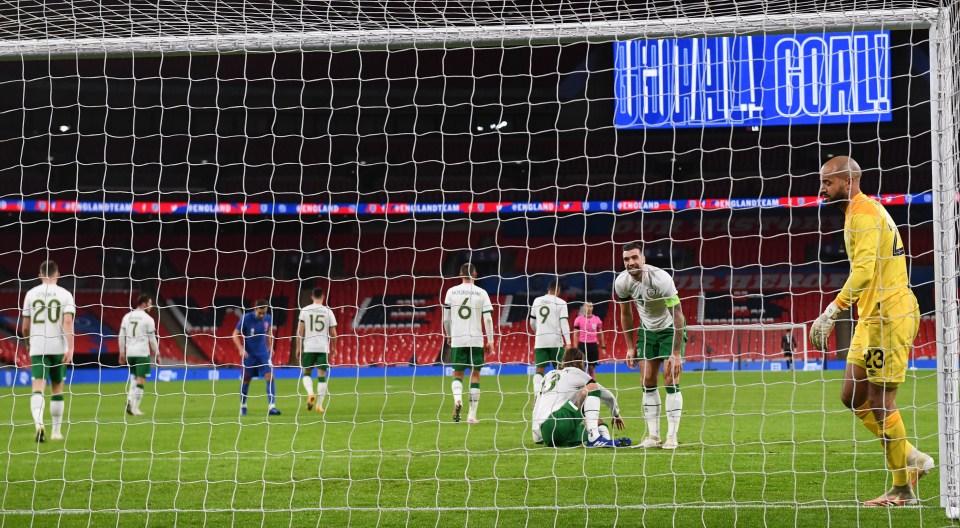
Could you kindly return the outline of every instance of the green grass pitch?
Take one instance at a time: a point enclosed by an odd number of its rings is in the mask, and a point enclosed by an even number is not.
[[[920,483],[922,506],[891,510],[860,508],[857,502],[875,497],[891,485],[878,442],[839,404],[840,372],[689,372],[683,375],[684,414],[678,451],[554,449],[533,445],[527,420],[531,410],[525,376],[485,377],[481,381],[480,425],[452,424],[449,378],[351,378],[339,372],[331,380],[327,414],[321,415],[303,409],[298,380],[280,380],[278,406],[285,414],[267,419],[263,380],[253,381],[249,416],[238,417],[238,381],[150,383],[142,406],[148,417],[125,417],[122,385],[75,385],[69,391],[64,443],[34,444],[27,389],[20,388],[0,394],[0,412],[12,426],[0,428],[0,441],[7,451],[0,461],[4,478],[0,488],[2,526],[202,525],[235,526],[495,526],[640,526],[941,526],[950,524],[939,504],[937,471]],[[936,379],[932,371],[913,371],[897,397],[910,435],[921,449],[937,457]],[[597,380],[617,393],[627,424],[626,434],[639,441],[644,432],[637,374],[601,375]]]

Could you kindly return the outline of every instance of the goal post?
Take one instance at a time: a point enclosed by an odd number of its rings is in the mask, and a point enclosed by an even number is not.
[[[781,346],[781,339],[787,331],[792,335],[796,343],[793,353],[793,360],[804,365],[816,360],[810,355],[807,333],[808,325],[800,323],[773,323],[761,324],[757,323],[745,324],[735,323],[731,324],[687,325],[688,339],[686,357],[702,358],[705,371],[720,365],[727,365],[734,370],[743,370],[747,368],[765,370],[779,370],[784,357]]]
[[[955,3],[951,8],[945,8],[931,25],[929,31],[930,50],[932,173],[933,172],[935,275],[937,338],[937,360],[939,404],[941,504],[951,519],[960,519],[960,404],[960,373],[957,368],[960,355],[960,328],[958,296],[958,210],[958,165],[960,161],[960,150],[957,143],[960,114],[960,99],[957,92],[960,81],[960,30],[958,24],[960,17]]]

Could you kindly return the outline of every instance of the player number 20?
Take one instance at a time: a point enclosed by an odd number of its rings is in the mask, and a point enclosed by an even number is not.
[[[884,362],[884,351],[881,349],[876,349],[872,350],[867,350],[864,354],[864,359],[866,368],[871,369],[882,369]]]
[[[46,314],[46,321],[53,323],[58,322],[61,312],[61,303],[55,299],[52,299],[47,305],[41,300],[34,301],[32,305],[33,315],[32,322],[36,324],[40,324],[44,323],[44,314]]]

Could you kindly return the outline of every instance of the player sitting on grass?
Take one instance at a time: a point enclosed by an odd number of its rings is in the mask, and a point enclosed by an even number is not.
[[[122,320],[118,340],[120,353],[119,358],[119,363],[129,365],[130,373],[134,378],[128,390],[126,412],[131,415],[140,416],[144,414],[139,408],[143,397],[146,378],[151,369],[151,352],[155,357],[158,352],[158,344],[155,323],[149,313],[153,306],[153,298],[146,294],[141,294],[137,300],[137,308],[125,315]]]
[[[622,430],[625,426],[614,395],[591,378],[585,371],[583,351],[571,347],[563,355],[561,368],[552,371],[545,377],[533,410],[533,434],[535,442],[554,447],[574,447],[585,443],[589,447],[624,447],[632,444],[629,438],[610,439],[610,430],[599,418],[601,400],[610,408],[615,429]]]

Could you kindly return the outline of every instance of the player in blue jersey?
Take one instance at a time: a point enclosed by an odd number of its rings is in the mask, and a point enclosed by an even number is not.
[[[254,377],[263,377],[266,382],[269,405],[268,415],[280,415],[281,413],[275,406],[276,393],[273,372],[272,358],[274,349],[274,335],[272,327],[272,317],[268,313],[268,301],[260,299],[255,302],[253,310],[244,314],[233,333],[233,340],[243,359],[243,372],[241,392],[241,415],[247,415],[247,399],[250,382]]]

